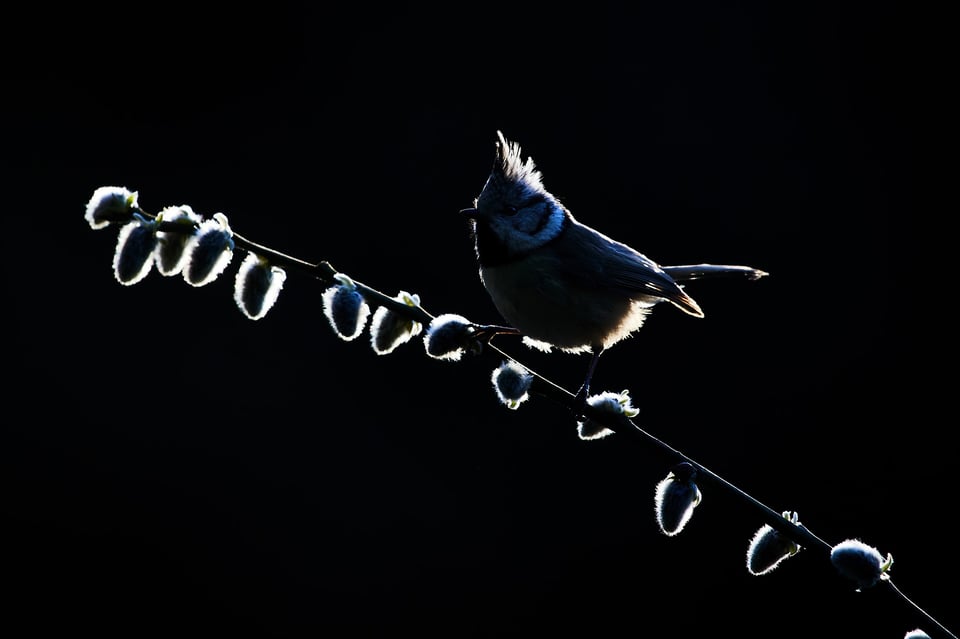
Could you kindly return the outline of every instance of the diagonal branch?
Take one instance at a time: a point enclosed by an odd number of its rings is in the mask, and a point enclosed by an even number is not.
[[[529,393],[551,401],[571,411],[582,411],[582,416],[604,425],[616,433],[635,438],[652,447],[673,464],[686,462],[696,469],[698,478],[716,485],[757,513],[761,520],[798,545],[830,554],[833,547],[804,526],[793,522],[730,482],[640,427],[631,419],[623,415],[612,418],[610,413],[588,405],[579,405],[574,394],[524,365],[533,378]],[[236,246],[265,259],[277,266],[300,273],[329,285],[337,284],[335,276],[342,273],[327,261],[309,262],[257,243],[231,230],[233,240]],[[356,287],[369,304],[387,307],[401,316],[427,325],[436,317],[419,305],[410,305],[361,282],[352,280]],[[706,265],[665,266],[666,271],[679,281],[734,275],[742,275],[750,279],[762,278],[766,273],[747,267]],[[520,334],[510,326],[474,325],[475,353],[486,349],[510,360],[518,360],[493,344],[492,339],[499,334]],[[952,639],[958,638],[886,578],[887,585],[908,605],[922,624],[930,623],[942,637]],[[167,232],[192,233],[196,226],[160,221],[157,229]],[[135,207],[130,212],[153,219],[157,217]],[[127,223],[132,217],[109,218],[111,224]]]

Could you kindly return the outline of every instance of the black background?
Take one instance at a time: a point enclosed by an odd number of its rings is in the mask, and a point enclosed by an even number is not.
[[[202,290],[154,273],[134,287],[119,286],[110,271],[117,229],[92,231],[83,219],[84,205],[99,185],[126,185],[149,212],[184,203],[206,216],[223,211],[239,234],[307,261],[323,260],[384,293],[414,292],[432,314],[454,312],[483,323],[500,320],[480,284],[461,209],[470,205],[488,175],[498,128],[535,158],[547,187],[581,219],[664,263],[744,263],[772,273],[765,280],[701,282],[686,287],[707,313],[703,321],[660,307],[637,335],[603,356],[594,389],[631,391],[643,426],[777,511],[792,510],[828,544],[853,536],[894,555],[893,582],[950,628],[960,627],[948,543],[953,440],[939,406],[942,384],[920,358],[911,258],[917,248],[914,22],[891,3],[829,5],[696,2],[634,7],[479,4],[428,8],[170,3],[30,9],[6,21],[4,308],[6,332],[2,458],[3,620],[25,638],[68,629],[108,637],[227,636],[278,637],[424,635],[501,637],[566,632],[594,636],[899,637],[921,622],[884,587],[856,593],[818,552],[802,552],[767,576],[749,576],[743,559],[758,516],[713,485],[686,530],[673,539],[658,533],[653,514],[653,489],[669,468],[656,452],[625,436],[583,443],[561,407],[533,400],[514,412],[499,406],[489,384],[493,353],[451,364],[426,358],[419,340],[379,358],[364,338],[347,344],[335,336],[321,313],[322,284],[292,272],[274,309],[258,323],[243,318],[231,299],[235,266]],[[503,338],[497,344],[567,389],[578,387],[587,358],[534,352]]]

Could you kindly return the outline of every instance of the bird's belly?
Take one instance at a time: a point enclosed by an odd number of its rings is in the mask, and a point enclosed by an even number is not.
[[[607,346],[623,338],[642,324],[644,312],[629,298],[613,294],[601,282],[581,280],[566,275],[562,277],[530,257],[520,261],[481,269],[481,278],[496,307],[506,321],[526,336],[562,349],[576,350],[588,347]]]

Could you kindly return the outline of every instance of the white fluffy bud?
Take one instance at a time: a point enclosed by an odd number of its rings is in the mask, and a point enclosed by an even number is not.
[[[192,236],[186,248],[187,257],[182,273],[186,282],[192,286],[198,287],[203,286],[215,280],[226,268],[232,259],[234,244],[232,233],[225,215],[217,212],[212,218],[202,222],[196,234]]]
[[[833,564],[840,574],[856,583],[858,591],[872,586],[881,580],[889,578],[888,572],[893,563],[893,559],[890,553],[885,559],[878,550],[856,539],[847,539],[834,546],[831,551],[830,557]]]
[[[157,222],[143,218],[140,214],[134,214],[134,220],[121,227],[119,234],[113,261],[113,268],[116,280],[124,285],[132,285],[138,283],[148,275],[154,263],[154,252],[157,241],[155,231]]]
[[[345,341],[351,341],[360,335],[365,327],[370,313],[370,308],[352,280],[345,274],[337,273],[334,277],[339,283],[327,288],[323,294],[323,311],[335,333]]]
[[[640,411],[632,406],[628,390],[624,390],[620,394],[607,391],[587,398],[587,404],[610,417],[606,419],[592,419],[588,417],[578,422],[578,436],[584,440],[591,440],[600,439],[614,433],[605,423],[614,422],[624,417],[629,418],[635,417]]]
[[[497,396],[504,405],[511,409],[516,409],[529,398],[528,391],[534,379],[532,374],[524,367],[513,360],[507,360],[493,371],[491,378]]]
[[[668,536],[673,536],[679,534],[690,520],[694,509],[702,501],[702,493],[694,481],[696,474],[695,468],[687,462],[682,462],[673,468],[669,474],[657,484],[655,495],[655,510],[657,522],[661,532]]]
[[[456,314],[448,313],[439,316],[433,319],[428,326],[424,339],[425,350],[430,357],[443,360],[458,361],[469,346],[475,330],[469,320]]]
[[[747,553],[747,567],[749,572],[754,575],[766,574],[772,571],[785,559],[797,553],[801,549],[797,543],[766,523],[755,534],[751,540]],[[796,512],[785,511],[782,514],[785,519],[795,525],[799,525]]]
[[[181,273],[187,257],[186,248],[195,232],[202,220],[188,205],[166,207],[158,214],[157,221],[165,223],[174,223],[182,226],[184,232],[158,230],[155,257],[156,266],[159,273],[164,276],[173,276]]]
[[[372,316],[370,329],[371,345],[374,351],[379,355],[389,354],[396,348],[421,333],[423,327],[421,323],[406,317],[384,306],[379,306]],[[394,299],[412,307],[418,307],[420,302],[418,295],[401,291]]]
[[[282,268],[273,266],[265,259],[251,252],[247,256],[241,264],[235,277],[234,299],[238,307],[249,319],[256,320],[260,319],[272,308],[278,297],[286,278],[286,273]]]
[[[110,186],[104,186],[96,189],[87,204],[85,211],[85,218],[92,229],[101,229],[109,225],[113,221],[128,221],[138,207],[137,199],[139,194],[124,187]]]

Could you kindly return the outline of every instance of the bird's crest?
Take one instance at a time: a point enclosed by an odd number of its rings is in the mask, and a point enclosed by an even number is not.
[[[496,146],[496,159],[494,169],[495,174],[499,173],[507,182],[511,182],[529,191],[544,193],[545,190],[543,186],[541,173],[536,169],[533,159],[529,157],[524,161],[521,156],[520,144],[508,142],[500,131],[497,131],[498,140]]]

